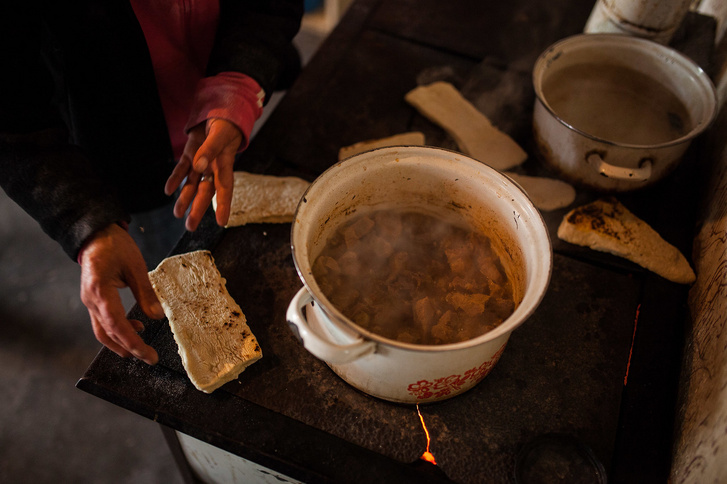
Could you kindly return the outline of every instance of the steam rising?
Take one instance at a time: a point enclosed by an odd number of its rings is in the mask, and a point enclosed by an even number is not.
[[[410,210],[388,209],[359,215],[337,228],[313,264],[313,274],[323,293],[345,315],[363,328],[391,339],[416,344],[448,344],[473,338],[495,327],[510,315],[514,309],[512,288],[501,262],[493,250],[487,236],[442,218]]]

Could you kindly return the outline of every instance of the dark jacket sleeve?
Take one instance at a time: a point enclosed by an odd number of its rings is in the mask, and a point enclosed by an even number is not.
[[[112,223],[129,219],[110,185],[106,185],[96,173],[93,166],[79,148],[69,143],[69,131],[51,102],[56,89],[53,80],[41,57],[42,24],[38,19],[35,1],[22,2],[6,2],[0,13],[0,65],[4,66],[0,82],[0,184],[7,194],[37,221],[45,232],[58,241],[68,255],[75,260],[82,244],[91,234]]]
[[[0,185],[75,260],[82,245],[92,234],[112,223],[129,220],[128,212],[151,208],[164,202],[163,184],[173,165],[171,150],[142,32],[127,1],[86,2],[26,0],[3,3],[0,9],[0,105]],[[221,0],[220,21],[208,68],[208,75],[229,71],[241,72],[255,78],[269,97],[275,89],[280,74],[290,56],[293,38],[298,30],[303,9],[303,0]]]
[[[49,129],[44,131],[25,134],[0,134],[0,183],[7,194],[38,222],[46,233],[60,244],[69,257],[76,261],[81,246],[95,232],[115,222],[129,221],[128,215],[116,197],[112,196],[113,188],[101,182],[99,177],[94,175],[94,169],[78,148],[68,144],[65,129]]]
[[[300,0],[220,0],[220,23],[208,66],[207,74],[211,75],[227,71],[235,71],[243,73],[255,79],[265,91],[267,101],[277,87],[282,75],[288,70],[299,68],[295,64],[299,59],[291,41],[299,29],[304,9],[304,2]]]

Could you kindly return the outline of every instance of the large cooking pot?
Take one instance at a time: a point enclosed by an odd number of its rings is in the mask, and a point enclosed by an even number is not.
[[[533,119],[534,134],[540,157],[545,163],[569,181],[602,191],[619,192],[642,188],[660,180],[676,167],[692,140],[708,127],[717,114],[717,95],[713,84],[704,71],[689,58],[666,46],[644,39],[619,34],[579,34],[557,42],[544,51],[536,61],[533,72],[533,81],[536,97]]]
[[[552,251],[548,233],[540,214],[518,185],[489,166],[461,154],[437,148],[421,147],[394,147],[379,149],[356,155],[331,167],[312,183],[298,205],[291,232],[294,263],[304,286],[291,301],[287,314],[288,321],[301,338],[306,349],[325,362],[349,384],[371,395],[394,402],[415,403],[446,399],[466,391],[485,377],[501,356],[511,333],[533,313],[546,291],[552,266]],[[312,265],[331,234],[355,213],[390,207],[415,208],[443,216],[453,217],[475,229],[488,234],[512,282],[517,306],[513,314],[498,327],[476,338],[454,344],[436,345],[415,345],[388,339],[356,325],[326,299],[312,273]]]

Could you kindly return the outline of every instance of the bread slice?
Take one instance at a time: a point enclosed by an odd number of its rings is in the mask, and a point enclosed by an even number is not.
[[[251,223],[288,223],[293,221],[295,211],[302,196],[310,183],[298,177],[282,177],[267,175],[254,174],[242,171],[238,171],[233,173],[234,179],[234,184],[230,215],[227,227],[239,226]],[[216,195],[213,199],[213,208],[217,209]]]
[[[425,135],[417,131],[412,131],[398,134],[384,138],[361,141],[352,145],[340,148],[338,158],[340,161],[354,155],[373,149],[400,145],[409,146],[423,146],[425,143]]]
[[[625,258],[675,283],[691,284],[696,280],[695,274],[688,262],[678,249],[667,242],[645,222],[637,217],[613,197],[608,197],[577,208],[565,215],[558,229],[557,235],[562,240]]]
[[[247,324],[246,318],[239,306],[229,294],[225,286],[226,282],[219,272],[210,251],[201,250],[166,258],[154,270],[149,272],[149,278],[167,317],[185,369],[191,381],[197,389],[209,393],[237,377],[248,366],[262,357],[261,348]]]
[[[405,95],[405,100],[423,115],[441,127],[453,137],[462,152],[500,171],[509,169],[522,163],[527,159],[527,153],[509,136],[492,125],[488,118],[464,97],[452,84],[440,81],[424,86],[417,87]]]
[[[510,172],[503,173],[521,186],[533,203],[538,209],[547,211],[554,210],[568,206],[574,202],[576,196],[576,192],[573,186],[560,180],[550,178],[522,175]]]

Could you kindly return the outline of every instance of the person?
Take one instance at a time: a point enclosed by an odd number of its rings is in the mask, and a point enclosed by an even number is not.
[[[101,2],[89,0],[29,0],[21,2],[6,2],[0,9],[0,65],[4,66],[0,82],[0,185],[81,267],[80,296],[89,313],[94,334],[101,343],[122,357],[135,357],[151,365],[158,361],[158,354],[139,337],[143,323],[127,319],[118,290],[128,285],[143,312],[152,319],[165,316],[147,276],[147,264],[128,227],[133,217],[172,211],[193,232],[217,193],[216,222],[224,226],[230,213],[235,155],[247,147],[252,127],[280,79],[295,71],[293,39],[300,26],[304,2],[292,0],[154,0],[112,0]],[[156,232],[166,235],[165,223]]]

